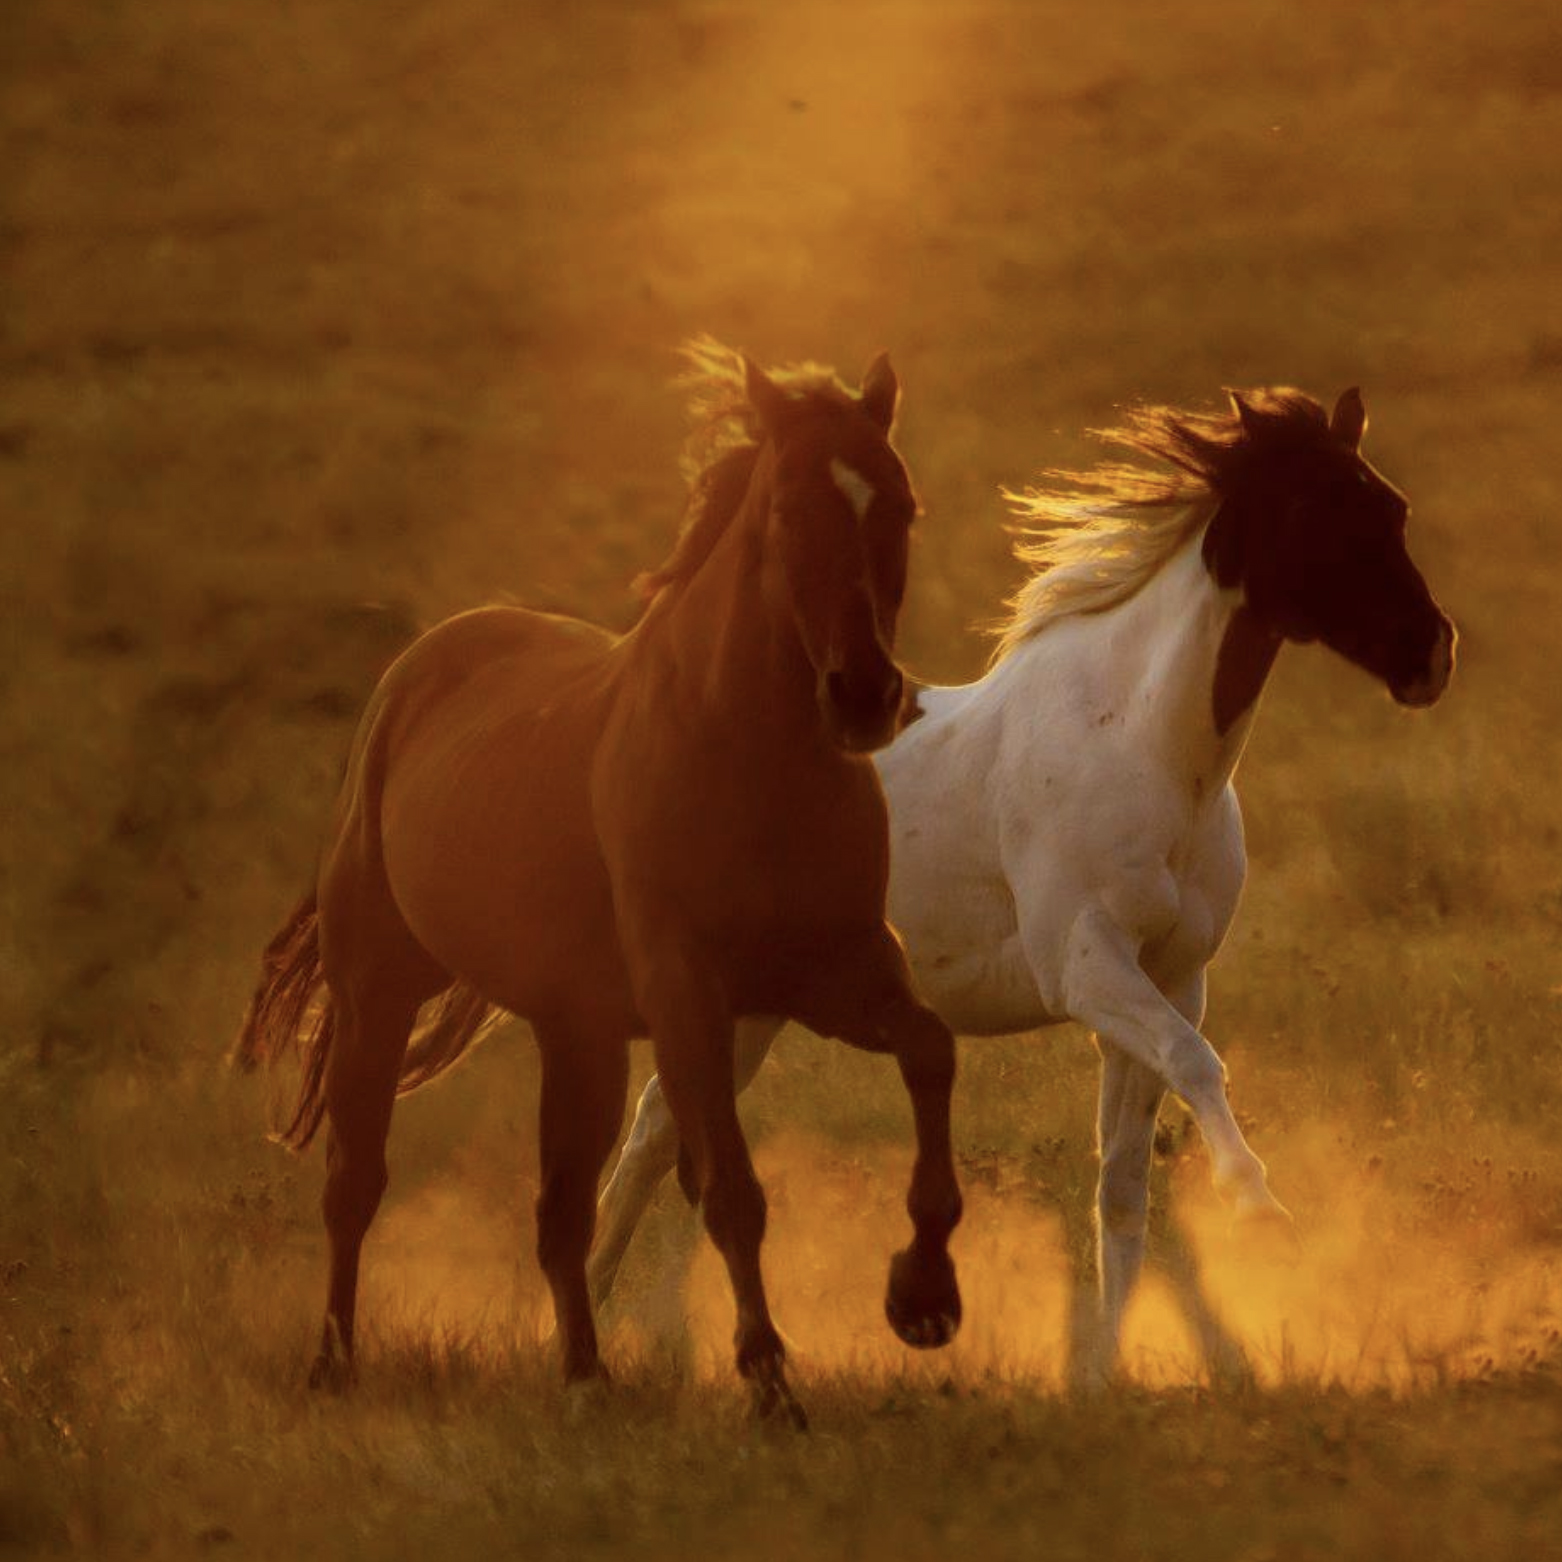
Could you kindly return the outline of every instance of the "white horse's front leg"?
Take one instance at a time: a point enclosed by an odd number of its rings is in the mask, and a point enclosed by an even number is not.
[[[599,1308],[609,1296],[633,1234],[663,1179],[676,1165],[680,1141],[657,1076],[652,1075],[641,1095],[631,1129],[613,1172],[598,1201],[595,1239],[587,1264],[588,1285],[594,1306]],[[758,1073],[783,1022],[772,1016],[749,1016],[737,1022],[734,1046],[734,1088],[740,1094]]]
[[[1210,1150],[1217,1189],[1231,1201],[1238,1215],[1269,1217],[1289,1222],[1289,1215],[1268,1190],[1264,1166],[1245,1141],[1226,1096],[1224,1064],[1195,1026],[1161,993],[1139,965],[1137,942],[1102,909],[1082,914],[1070,932],[1064,958],[1063,991],[1067,1013],[1152,1072],[1190,1107]]]
[[[1100,1326],[1096,1371],[1103,1381],[1117,1369],[1124,1314],[1141,1272],[1145,1249],[1149,1199],[1149,1171],[1157,1114],[1166,1087],[1159,1074],[1108,1041],[1103,1041],[1098,1123],[1100,1165],[1097,1194],[1097,1241]]]
[[[1124,1315],[1143,1265],[1148,1219],[1150,1170],[1157,1116],[1167,1086],[1159,1074],[1109,1041],[1101,1042],[1102,1067],[1098,1116],[1098,1145],[1100,1164],[1097,1197],[1098,1276],[1101,1306],[1101,1331],[1097,1369],[1103,1379],[1117,1370]],[[1203,1020],[1206,991],[1205,973],[1201,968],[1169,994],[1169,1001],[1188,1023],[1197,1028]]]

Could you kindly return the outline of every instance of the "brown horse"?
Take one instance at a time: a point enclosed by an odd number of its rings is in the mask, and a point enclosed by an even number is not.
[[[853,395],[815,365],[769,375],[709,340],[689,348],[700,423],[684,459],[693,483],[688,517],[671,558],[641,582],[650,604],[622,638],[584,622],[505,607],[467,612],[428,631],[386,673],[362,718],[314,891],[273,941],[237,1047],[242,1065],[300,1045],[304,1078],[285,1142],[302,1149],[324,1117],[329,1124],[324,1216],[331,1248],[329,1302],[313,1384],[350,1381],[359,1250],[387,1182],[385,1147],[394,1099],[454,1062],[496,1005],[531,1020],[542,1055],[538,1256],[552,1291],[567,1382],[601,1374],[585,1270],[598,1178],[623,1118],[629,1039],[647,1034],[684,1149],[685,1184],[729,1270],[737,1308],[736,1359],[762,1410],[803,1418],[784,1380],[784,1349],[769,1315],[758,1261],[766,1210],[734,1105],[734,1019],[751,1013],[789,1015],[819,1033],[896,1056],[913,1104],[918,1151],[907,1202],[915,1237],[892,1261],[885,1312],[902,1340],[921,1347],[945,1344],[958,1328],[961,1301],[946,1243],[962,1212],[948,1135],[955,1048],[948,1027],[914,997],[902,948],[886,922],[887,810],[869,754],[896,735],[910,706],[892,650],[916,500],[889,438],[899,386],[882,356]]]

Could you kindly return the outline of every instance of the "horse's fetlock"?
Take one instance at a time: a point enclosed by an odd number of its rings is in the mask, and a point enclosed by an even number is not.
[[[745,1336],[741,1334],[736,1343],[736,1363],[740,1375],[745,1378],[772,1379],[780,1375],[786,1359],[785,1347],[779,1335],[772,1325],[767,1324],[762,1328],[752,1330]]]

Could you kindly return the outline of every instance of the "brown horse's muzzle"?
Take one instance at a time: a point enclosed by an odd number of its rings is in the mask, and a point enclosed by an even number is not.
[[[838,746],[853,754],[868,754],[885,746],[897,735],[902,723],[905,688],[902,672],[889,658],[883,658],[874,666],[861,670],[836,668],[820,674],[816,695],[827,732]]]

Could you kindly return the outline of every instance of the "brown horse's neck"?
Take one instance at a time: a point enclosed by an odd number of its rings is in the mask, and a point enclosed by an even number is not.
[[[814,670],[805,652],[789,601],[782,566],[768,543],[773,455],[762,453],[740,507],[710,554],[689,579],[668,585],[641,624],[648,652],[669,659],[672,675],[701,714],[768,743],[782,735],[793,742],[823,736],[817,705]]]

